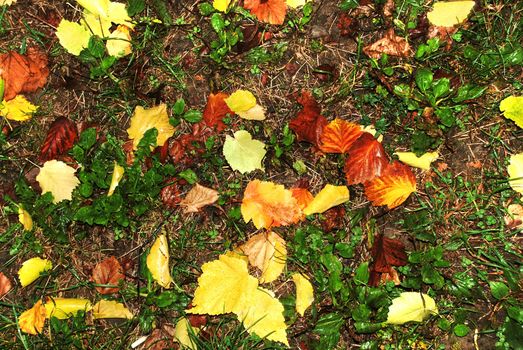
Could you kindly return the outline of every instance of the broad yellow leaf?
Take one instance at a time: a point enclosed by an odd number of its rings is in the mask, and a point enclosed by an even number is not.
[[[213,0],[213,4],[212,4],[215,9],[221,12],[226,12],[227,9],[231,1],[232,0]]]
[[[513,190],[522,194],[523,194],[523,153],[519,153],[511,156],[509,164],[507,169],[509,176],[509,183]]]
[[[109,55],[117,58],[125,56],[132,52],[131,37],[129,28],[124,25],[119,25],[109,36],[106,43],[106,47]]]
[[[93,314],[93,319],[112,318],[119,318],[132,319],[133,315],[131,311],[124,306],[124,304],[115,301],[101,300],[92,307]]]
[[[468,1],[442,1],[433,3],[433,10],[427,13],[427,18],[432,25],[443,27],[452,27],[465,21],[469,15],[475,4],[476,1],[470,0]]]
[[[235,113],[241,112],[245,112],[252,108],[256,106],[256,99],[254,95],[250,91],[246,90],[237,90],[224,100],[228,107]]]
[[[289,346],[286,331],[287,326],[283,314],[284,308],[280,301],[274,297],[274,292],[260,287],[251,293],[247,303],[239,312],[235,312],[238,318],[244,325],[247,331],[255,334],[262,338],[266,338],[270,340],[277,341]]]
[[[292,8],[295,9],[299,7],[303,6],[306,4],[307,0],[286,0],[286,2],[287,6]]]
[[[415,153],[411,152],[395,152],[394,155],[398,156],[398,159],[402,162],[410,166],[422,169],[423,170],[430,170],[430,164],[440,157],[438,152],[428,152],[418,157]]]
[[[77,23],[62,19],[57,28],[56,32],[56,36],[58,37],[60,44],[64,47],[66,51],[74,55],[78,56],[83,49],[87,48],[91,35],[90,31],[83,26]]]
[[[169,118],[167,112],[167,105],[163,103],[158,106],[146,109],[140,106],[137,106],[131,119],[131,124],[127,131],[129,138],[133,140],[133,148],[136,150],[139,143],[145,132],[152,128],[156,128],[158,132],[157,141],[157,146],[162,146],[167,140],[170,137],[174,134],[175,129],[169,122]]]
[[[309,281],[307,277],[300,273],[295,273],[291,276],[296,286],[296,309],[298,313],[302,316],[304,316],[305,310],[311,305],[314,300],[314,293],[312,285]]]
[[[14,3],[16,3],[17,0],[0,0],[0,6],[8,6]]]
[[[90,301],[86,299],[74,298],[48,298],[47,302],[45,303],[46,315],[47,318],[55,317],[59,319],[66,319],[74,316],[80,311],[89,312],[92,308]]]
[[[19,221],[23,226],[25,231],[31,231],[33,228],[33,221],[30,215],[22,206],[18,206],[18,211]]]
[[[127,11],[125,4],[120,2],[109,2],[108,9],[109,7],[109,14],[107,17],[107,19],[114,23],[124,25],[129,28],[134,28],[134,24],[132,23]]]
[[[37,111],[38,107],[30,103],[25,97],[21,95],[17,95],[16,97],[8,101],[3,101],[0,105],[0,115],[10,120],[21,121],[25,121],[31,119],[32,115]]]
[[[114,165],[112,177],[110,187],[108,191],[108,196],[111,196],[114,192],[120,181],[123,177],[125,171],[123,167],[114,162]]]
[[[169,258],[168,243],[165,235],[160,235],[155,241],[150,250],[150,252],[147,258],[147,266],[153,277],[156,282],[160,285],[165,288],[169,288],[172,281],[173,281],[170,274],[169,263]]]
[[[92,14],[103,17],[108,17],[109,15],[109,5],[110,1],[108,0],[77,0],[77,3]]]
[[[187,311],[188,313],[216,315],[233,312],[238,313],[243,310],[252,300],[252,294],[256,292],[258,285],[258,279],[248,274],[247,262],[241,259],[226,255],[220,255],[219,259],[206,263],[202,267],[202,274],[198,279],[198,286],[194,293],[194,297],[192,302],[193,308]]]
[[[510,96],[501,101],[500,105],[500,109],[503,113],[504,117],[512,120],[521,128],[523,128],[523,96]]]
[[[277,279],[282,272],[286,264],[287,252],[285,242],[280,236],[273,232],[262,232],[250,238],[245,244],[244,244],[237,248],[244,253],[248,258],[251,265],[256,267],[262,271],[262,274],[260,278],[260,283],[269,283]]]
[[[85,10],[81,19],[80,22],[90,33],[99,37],[102,38],[108,37],[110,34],[110,29],[112,25],[111,21],[97,15],[91,13]]]
[[[211,204],[217,201],[219,197],[218,191],[196,184],[187,194],[185,198],[180,202],[180,206],[185,207],[184,212],[187,213],[193,212],[197,212],[203,207]]]
[[[20,282],[23,288],[38,279],[41,274],[42,273],[51,269],[52,267],[52,263],[50,260],[44,259],[37,257],[26,260],[23,262],[21,267],[18,272]]]
[[[42,194],[49,192],[51,192],[53,196],[53,203],[58,203],[64,199],[71,200],[73,190],[78,186],[80,182],[76,176],[74,175],[76,170],[61,161],[52,160],[44,163],[44,164],[36,178],[42,190]]]
[[[174,340],[181,344],[185,348],[193,350],[197,350],[197,345],[193,342],[189,334],[189,329],[191,329],[193,334],[198,334],[200,330],[197,328],[191,326],[189,321],[185,318],[180,318],[177,323],[175,328],[174,335]]]
[[[238,111],[237,114],[242,118],[248,120],[262,120],[266,119],[265,113],[265,109],[261,106],[257,104],[255,106],[251,108],[246,111]]]
[[[416,292],[402,292],[400,296],[392,300],[392,305],[389,306],[388,316],[386,323],[391,324],[402,324],[413,321],[417,322],[421,322],[432,314],[438,314],[438,310],[435,301],[429,295]]]
[[[37,301],[32,308],[25,311],[19,316],[18,321],[19,326],[21,330],[25,333],[35,335],[42,332],[44,325],[46,317],[46,310],[43,305],[41,300]]]
[[[316,213],[322,213],[331,208],[338,205],[348,201],[350,197],[349,192],[347,186],[335,186],[328,183],[314,198],[313,200],[303,211],[305,215],[310,215]]]
[[[263,170],[262,160],[266,153],[265,145],[262,141],[254,140],[249,132],[244,130],[239,130],[234,133],[234,138],[227,135],[223,148],[223,153],[227,161],[233,170],[237,170],[242,173],[250,172],[257,169]]]

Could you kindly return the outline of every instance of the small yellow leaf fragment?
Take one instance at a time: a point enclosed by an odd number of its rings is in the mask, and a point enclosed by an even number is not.
[[[77,0],[77,3],[92,14],[103,17],[108,17],[109,15],[109,5],[110,1],[108,0]]]
[[[147,266],[153,277],[156,282],[160,285],[165,288],[169,288],[172,281],[173,281],[170,274],[169,263],[169,255],[168,244],[167,239],[165,235],[160,235],[155,241],[151,248],[149,255],[147,257]]]
[[[74,316],[80,311],[89,312],[92,308],[90,301],[86,299],[76,298],[49,298],[45,304],[46,314],[47,318],[55,317],[59,319],[66,319]]]
[[[260,121],[266,119],[265,113],[265,109],[261,106],[257,104],[255,106],[251,108],[246,111],[238,111],[237,113],[242,119],[251,120],[256,120]]]
[[[427,13],[427,18],[432,25],[443,27],[452,27],[465,21],[469,15],[475,5],[475,1],[471,0],[469,1],[442,1],[433,3],[433,10]]]
[[[25,121],[31,119],[32,115],[37,111],[38,107],[30,103],[25,97],[21,95],[17,95],[16,97],[8,101],[3,101],[0,105],[0,115],[10,120],[21,121]]]
[[[129,28],[124,25],[119,25],[109,36],[106,43],[106,47],[108,52],[110,56],[113,56],[119,58],[128,55],[132,52],[131,37]]]
[[[500,105],[500,109],[503,113],[504,117],[514,121],[519,128],[523,128],[523,96],[510,96],[501,101]]]
[[[25,262],[24,262],[18,272],[20,282],[23,288],[38,279],[41,274],[42,273],[51,269],[52,267],[52,263],[50,260],[44,259],[37,257],[26,260]]]
[[[431,169],[430,168],[431,163],[438,159],[440,153],[436,152],[429,152],[425,153],[419,157],[413,152],[395,152],[394,155],[398,156],[398,159],[402,162],[410,166],[422,169],[427,171]]]
[[[32,308],[25,311],[19,316],[18,321],[19,326],[22,331],[29,334],[35,335],[42,332],[44,325],[46,317],[46,310],[41,300],[37,301]]]
[[[19,221],[23,226],[25,231],[31,231],[33,228],[33,221],[30,215],[22,206],[18,206],[18,211]]]
[[[273,232],[266,233],[262,232],[252,237],[244,244],[237,248],[242,251],[248,258],[251,265],[256,267],[262,271],[262,274],[260,278],[260,283],[269,283],[277,279],[281,273],[282,273],[286,263],[287,253],[285,241],[280,236]]]
[[[197,212],[205,206],[212,204],[218,200],[219,196],[218,191],[196,184],[187,194],[185,198],[180,202],[180,206],[185,207],[184,212],[187,213],[193,212]]]
[[[223,153],[227,161],[233,170],[238,170],[242,174],[259,169],[263,170],[262,160],[266,153],[265,145],[262,141],[254,140],[249,132],[244,130],[239,130],[234,133],[234,137],[226,136],[223,148]]]
[[[126,308],[124,304],[114,301],[105,300],[101,300],[94,305],[92,310],[94,319],[113,318],[119,318],[132,319],[133,315],[131,311],[127,308]]]
[[[113,194],[120,181],[123,177],[125,170],[123,167],[114,162],[113,172],[110,187],[107,195],[110,196]]]
[[[307,277],[300,273],[295,273],[291,276],[296,286],[296,309],[299,314],[303,317],[306,309],[311,305],[314,300],[314,293],[312,285],[309,281]]]
[[[511,156],[507,169],[509,176],[509,183],[513,190],[523,195],[523,153],[519,153]]]
[[[155,107],[145,109],[141,106],[137,106],[131,119],[131,124],[127,131],[129,138],[133,140],[133,149],[136,149],[145,132],[153,128],[157,129],[158,133],[156,145],[161,146],[174,134],[175,129],[169,122],[169,118],[167,112],[167,105],[163,103]]]
[[[288,7],[295,9],[297,8],[305,5],[307,1],[305,0],[286,0],[286,3]]]
[[[313,201],[303,210],[304,215],[309,215],[317,213],[322,213],[331,208],[347,201],[351,198],[347,186],[336,186],[328,184],[314,197]]]
[[[193,350],[196,350],[197,348],[196,344],[192,340],[189,334],[189,329],[191,329],[193,334],[198,334],[200,330],[197,328],[191,326],[189,321],[185,318],[181,318],[177,322],[174,333],[174,339],[185,348]]]
[[[83,49],[87,48],[91,35],[90,31],[83,26],[78,23],[62,19],[57,28],[56,32],[56,36],[58,37],[60,44],[64,47],[66,51],[76,56],[78,56]]]
[[[438,314],[438,310],[434,299],[426,294],[415,292],[402,292],[400,296],[392,300],[392,305],[389,306],[388,317],[386,323],[391,324],[398,324],[398,325],[413,321],[417,322],[421,322],[432,314]]]
[[[72,191],[81,183],[75,175],[76,170],[62,161],[52,160],[44,163],[44,164],[36,178],[42,190],[42,194],[49,192],[51,192],[53,196],[53,203],[58,203],[64,200],[72,200]]]
[[[109,2],[108,8],[109,12],[107,19],[112,22],[121,25],[123,25],[131,29],[134,28],[134,24],[130,21],[132,21],[128,14],[125,4],[120,2]]]
[[[250,91],[246,90],[237,90],[224,100],[229,108],[235,113],[241,112],[245,112],[252,108],[256,106],[256,99],[254,95]]]
[[[374,125],[371,124],[366,126],[360,125],[360,127],[363,132],[367,132],[371,134],[372,134],[375,138],[377,133],[378,133]],[[377,138],[376,140],[381,143],[383,140],[383,134],[380,134]]]
[[[0,6],[8,6],[12,4],[17,2],[17,0],[0,0]]]
[[[213,0],[213,4],[212,4],[215,9],[221,12],[226,12],[227,9],[231,1],[232,0]]]

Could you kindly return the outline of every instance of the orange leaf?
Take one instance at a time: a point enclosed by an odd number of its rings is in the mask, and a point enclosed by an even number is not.
[[[285,18],[287,6],[285,0],[244,0],[244,8],[250,10],[251,14],[257,17],[259,21],[271,24],[283,24]]]
[[[388,157],[383,147],[370,133],[364,132],[359,139],[354,142],[348,152],[348,158],[345,165],[345,170],[347,182],[350,185],[362,183],[369,181],[382,174],[383,169],[387,167],[388,163]]]
[[[42,332],[44,325],[46,317],[46,309],[41,300],[39,300],[32,308],[25,311],[21,314],[18,320],[19,326],[22,331],[26,333],[35,335]]]
[[[11,290],[12,286],[11,281],[3,274],[5,273],[0,272],[0,298],[1,298]]]
[[[302,188],[296,187],[289,190],[292,192],[292,195],[296,200],[301,210],[302,210],[309,205],[308,204],[312,201],[314,197],[307,188]]]
[[[390,56],[409,57],[412,53],[410,46],[407,41],[403,38],[395,35],[394,30],[392,28],[388,30],[383,38],[363,48],[363,52],[368,56],[375,59],[379,59],[382,54],[386,54]]]
[[[122,267],[119,262],[114,256],[110,256],[95,266],[92,272],[92,281],[97,284],[110,285],[117,286],[115,287],[95,287],[98,292],[102,294],[108,294],[117,293],[119,290],[118,286],[119,282],[125,278]]]
[[[228,113],[232,115],[233,113],[224,101],[229,95],[223,92],[219,92],[215,94],[211,93],[208,97],[206,106],[203,112],[203,119],[205,123],[208,127],[213,127],[219,132],[225,129],[226,125],[223,123],[223,119]]]
[[[184,199],[180,203],[180,205],[185,207],[184,213],[197,212],[203,207],[212,204],[218,200],[219,196],[218,191],[196,184],[188,193]]]
[[[390,210],[400,205],[408,198],[410,194],[416,191],[416,179],[410,168],[398,161],[395,161],[386,167],[380,176],[366,183],[365,184],[365,194],[374,206],[387,205]]]
[[[320,149],[325,153],[346,153],[352,145],[363,133],[361,129],[360,125],[337,118],[322,129],[323,131],[320,138]]]
[[[323,132],[323,128],[329,123],[326,118],[320,115],[321,111],[320,107],[309,92],[303,91],[296,101],[304,107],[298,114],[297,117],[290,121],[289,126],[296,134],[298,141],[305,141],[313,144],[317,146],[320,144],[320,139]]]

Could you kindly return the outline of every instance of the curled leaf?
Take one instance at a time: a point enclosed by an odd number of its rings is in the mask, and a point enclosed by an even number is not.
[[[131,311],[127,308],[126,308],[124,304],[115,301],[105,300],[101,300],[92,307],[93,314],[93,319],[113,318],[117,318],[132,319],[133,315]]]
[[[61,161],[52,160],[44,163],[44,164],[36,178],[42,190],[42,194],[44,193],[51,192],[53,196],[53,203],[58,203],[64,200],[72,200],[72,191],[81,183],[75,175],[76,170]]]
[[[314,300],[314,293],[312,285],[306,276],[300,273],[295,273],[291,276],[296,286],[296,309],[298,313],[302,316],[304,316],[305,310],[311,305]]]
[[[114,192],[120,181],[123,177],[125,170],[123,167],[116,163],[116,161],[115,160],[114,164],[111,182],[107,195],[109,196],[113,195]]]
[[[304,215],[309,215],[317,213],[322,213],[331,208],[341,204],[349,200],[350,196],[347,186],[335,186],[328,183],[314,198],[312,201],[303,211]]]
[[[156,282],[160,285],[165,288],[169,288],[173,280],[172,279],[170,274],[169,263],[169,255],[168,244],[167,239],[165,235],[160,235],[155,241],[150,250],[150,252],[147,258],[147,266],[153,277]]]
[[[33,221],[30,214],[21,206],[18,206],[18,213],[19,221],[23,226],[25,231],[31,231],[33,228]]]
[[[46,317],[46,310],[43,305],[41,300],[38,300],[31,309],[26,310],[19,316],[18,321],[19,326],[22,331],[29,334],[35,335],[42,332],[44,325]]]
[[[18,272],[20,282],[23,288],[24,287],[30,284],[36,280],[42,273],[51,269],[52,267],[52,263],[50,260],[44,259],[37,257],[26,260],[22,265]]]
[[[422,169],[427,171],[431,169],[430,168],[431,163],[438,159],[440,153],[436,152],[428,152],[418,157],[415,153],[411,152],[395,152],[394,155],[396,155],[400,161],[410,166]]]
[[[262,232],[252,237],[244,244],[237,248],[247,256],[251,265],[256,267],[262,271],[262,274],[260,278],[260,283],[269,283],[277,279],[281,273],[282,273],[286,263],[287,253],[285,241],[280,236],[273,232],[266,233]]]
[[[413,321],[417,322],[421,322],[432,314],[438,314],[438,310],[434,299],[426,294],[415,292],[402,292],[400,296],[392,300],[392,305],[389,306],[388,316],[386,323],[391,324],[402,324]]]
[[[55,317],[59,319],[66,319],[75,316],[79,311],[83,311],[87,312],[91,310],[92,307],[90,301],[86,299],[74,298],[49,298],[45,304],[46,316],[48,318]]]

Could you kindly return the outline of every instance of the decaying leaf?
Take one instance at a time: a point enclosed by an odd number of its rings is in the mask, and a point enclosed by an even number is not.
[[[250,13],[258,18],[259,21],[264,22],[271,24],[275,24],[279,25],[284,23],[286,12],[286,4],[285,0],[244,0],[244,8],[250,10]]]
[[[234,133],[234,138],[227,135],[223,148],[223,153],[227,161],[233,170],[239,170],[242,174],[259,169],[263,170],[262,160],[266,153],[265,145],[262,141],[254,140],[249,132],[244,130],[239,130]]]
[[[307,277],[300,273],[295,273],[291,276],[296,286],[296,311],[303,317],[306,310],[314,301],[314,293],[312,285]]]
[[[95,287],[98,292],[102,294],[108,294],[117,293],[119,290],[118,284],[125,278],[122,267],[119,262],[114,256],[110,256],[99,263],[95,266],[92,272],[92,281],[97,284],[113,286],[114,287],[105,287],[97,286]]]
[[[199,334],[199,329],[191,326],[190,321],[186,318],[180,318],[176,324],[174,337],[175,341],[176,341],[182,345],[184,349],[197,350],[197,346],[192,340],[189,334],[189,330],[190,328],[193,334]]]
[[[328,123],[325,117],[321,116],[321,108],[312,96],[309,91],[303,91],[296,101],[303,107],[296,117],[290,121],[289,126],[296,134],[298,141],[305,141],[317,146],[321,145],[321,137],[324,128]]]
[[[184,207],[184,212],[186,213],[197,212],[205,206],[212,204],[218,200],[220,194],[216,190],[199,185],[200,184],[195,184],[193,188],[189,191],[184,199],[179,204]]]
[[[65,163],[61,161],[53,160],[49,161],[45,162],[38,175],[36,178],[42,190],[42,194],[49,192],[51,192],[53,196],[53,203],[58,203],[64,200],[71,200],[73,190],[81,183],[75,175],[76,170]]]
[[[85,299],[77,298],[48,298],[45,304],[46,316],[48,318],[55,317],[59,319],[66,319],[74,316],[80,311],[88,312],[93,308],[89,300]]]
[[[513,190],[523,195],[523,153],[519,153],[511,156],[509,161],[509,165],[507,166],[507,170],[509,177],[509,184]]]
[[[505,223],[509,229],[523,229],[523,207],[519,204],[510,204],[507,208],[507,214],[504,218]]]
[[[26,310],[19,316],[18,321],[19,326],[22,331],[29,334],[35,335],[41,333],[43,329],[46,317],[46,310],[43,305],[42,300],[38,300],[31,309]]]
[[[167,105],[163,103],[159,105],[148,109],[138,106],[137,106],[131,119],[131,124],[127,131],[129,138],[133,140],[133,149],[136,150],[139,143],[146,131],[153,128],[157,128],[158,134],[156,142],[157,146],[162,146],[167,140],[170,137],[174,134],[175,129],[169,122],[169,118],[167,112]]]
[[[375,178],[364,184],[365,188],[365,193],[367,197],[372,203],[375,206],[387,205],[390,210],[402,204],[410,195],[412,193],[416,191],[416,179],[409,167],[397,161],[394,161],[385,168],[380,176]]]
[[[25,231],[31,231],[33,228],[33,221],[30,214],[21,206],[18,206],[18,213],[19,221],[23,226]]]
[[[379,234],[374,236],[374,242],[371,250],[371,254],[373,258],[373,261],[369,268],[370,274],[369,284],[373,286],[378,286],[382,282],[391,280],[399,283],[393,276],[398,276],[393,267],[396,266],[403,266],[407,264],[407,256],[404,245],[401,241]]]
[[[388,164],[388,157],[382,145],[370,133],[364,132],[359,139],[354,142],[348,152],[348,157],[344,168],[346,176],[347,184],[351,185],[355,184],[364,183],[380,176]]]
[[[405,38],[396,36],[393,27],[386,32],[384,37],[374,43],[363,48],[363,52],[368,56],[375,59],[379,59],[382,54],[386,54],[390,56],[409,57],[412,53],[410,46]]]
[[[313,201],[303,210],[304,215],[309,215],[317,213],[322,213],[331,208],[341,204],[349,200],[350,198],[349,191],[347,186],[336,186],[328,184],[314,197]]]
[[[44,259],[37,257],[26,260],[23,262],[21,267],[18,272],[20,282],[23,288],[24,287],[30,284],[36,280],[42,273],[51,269],[52,267],[52,263],[50,260]]]
[[[161,200],[165,206],[172,208],[176,208],[181,200],[180,191],[176,178],[173,178],[166,180],[167,186],[163,187],[160,193]]]
[[[398,325],[413,321],[417,322],[421,322],[429,316],[438,314],[438,310],[434,299],[426,294],[415,292],[402,292],[400,296],[392,300],[392,305],[389,306],[388,316],[386,323],[391,324],[398,324]]]
[[[0,299],[4,297],[12,288],[12,285],[10,279],[2,272],[0,272]]]
[[[170,274],[169,261],[169,249],[167,239],[165,235],[160,235],[155,241],[150,250],[150,252],[147,257],[147,261],[146,264],[154,279],[158,284],[165,288],[169,288],[173,280]]]
[[[119,58],[128,55],[132,52],[132,48],[130,30],[131,29],[124,25],[120,25],[110,34],[106,43],[106,48],[109,55]]]
[[[394,155],[396,155],[400,161],[410,166],[422,169],[427,171],[431,169],[430,168],[431,163],[438,159],[440,153],[436,152],[428,152],[418,157],[414,152],[395,152]]]
[[[0,115],[10,120],[19,121],[25,121],[31,119],[32,115],[37,111],[38,107],[30,103],[23,95],[18,95],[12,99],[8,101],[3,101],[0,105]]]
[[[326,153],[346,153],[352,145],[362,134],[361,126],[357,124],[349,122],[345,120],[337,118],[324,127],[320,139],[320,149]]]
[[[101,300],[93,306],[92,310],[94,319],[115,318],[119,318],[132,319],[133,315],[131,311],[127,308],[126,308],[124,304],[115,301],[105,300]]]
[[[435,26],[446,27],[452,27],[465,21],[475,5],[475,1],[471,0],[465,1],[438,1],[433,4],[433,9],[427,13],[427,18],[430,23]]]
[[[203,120],[207,126],[215,128],[219,132],[225,129],[226,126],[223,122],[223,118],[227,116],[227,114],[233,114],[225,101],[229,96],[227,93],[219,92],[215,94],[212,93],[208,96],[207,103],[203,112]]]
[[[507,118],[515,122],[518,127],[523,128],[523,96],[510,96],[502,100],[499,107],[505,118]]]
[[[277,234],[273,232],[263,232],[253,236],[244,244],[238,247],[238,250],[244,253],[248,258],[251,265],[257,267],[262,273],[260,279],[260,283],[269,283],[277,279],[283,271],[285,267],[287,255],[286,244],[284,240]]]
[[[107,195],[110,196],[114,194],[114,192],[120,181],[123,177],[125,170],[122,166],[120,166],[115,160],[114,164],[111,182]]]
[[[40,152],[40,161],[46,161],[54,159],[59,156],[64,154],[71,149],[78,138],[77,128],[73,121],[65,117],[57,117],[50,126]]]

